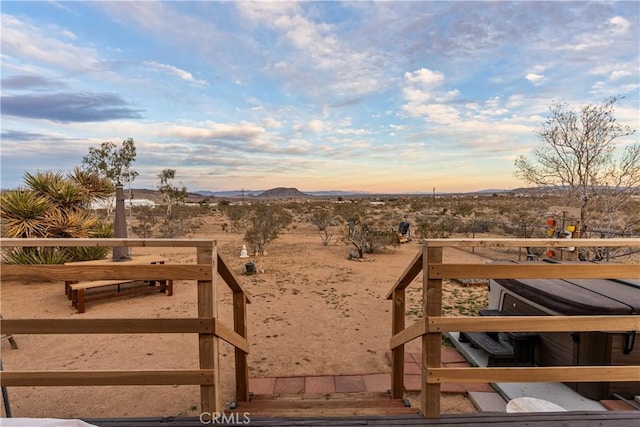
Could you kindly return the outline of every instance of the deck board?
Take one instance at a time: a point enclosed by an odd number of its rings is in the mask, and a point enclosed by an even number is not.
[[[440,426],[444,427],[459,426],[492,426],[496,425],[510,427],[542,427],[562,425],[568,427],[592,427],[605,425],[609,427],[625,427],[640,425],[640,411],[602,411],[598,412],[529,413],[513,414],[497,414],[481,413],[456,415],[452,414],[435,419],[429,419],[416,415],[386,416],[369,416],[336,418],[314,417],[251,417],[250,427],[271,427],[280,426],[284,427],[301,426],[403,426],[407,427],[430,426]],[[153,418],[139,418],[83,419],[89,423],[101,427],[199,427],[203,425],[197,417],[170,417],[166,418],[157,417]],[[240,425],[236,423],[216,424],[214,425],[235,426]],[[240,421],[242,421],[242,413],[240,413]]]

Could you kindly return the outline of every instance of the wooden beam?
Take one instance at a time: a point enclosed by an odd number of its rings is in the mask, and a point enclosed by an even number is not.
[[[426,332],[425,317],[422,317],[410,326],[404,329],[400,332],[391,337],[390,344],[390,348],[393,349],[405,344],[425,334]],[[440,332],[439,330],[435,330],[435,332]]]
[[[441,355],[442,333],[436,332],[427,332],[422,338],[422,379],[423,389],[421,395],[421,411],[429,418],[436,418],[440,417],[440,400],[441,388],[439,383],[427,383],[427,370],[431,368],[440,368],[441,364]],[[423,312],[427,320],[432,316],[438,317],[442,317],[442,294],[443,282],[441,278],[434,278],[426,268],[428,265],[441,264],[443,261],[443,249],[439,247],[425,247],[423,251],[427,252],[423,258],[424,269],[423,288]]]
[[[234,348],[235,366],[236,392],[236,400],[239,402],[245,402],[249,401],[249,374],[247,353],[238,348]],[[246,340],[248,338],[247,315],[247,307],[248,300],[246,296],[243,292],[233,292],[233,306],[234,332]]]
[[[640,277],[640,264],[598,264],[584,263],[562,264],[545,264],[530,263],[514,264],[451,264],[429,265],[429,276],[444,279],[480,279],[484,278],[503,279],[516,279],[520,278],[529,279],[551,279],[558,278],[569,279],[573,278],[590,279],[602,278],[606,279],[615,278],[629,278],[636,279]]]
[[[429,331],[448,332],[566,332],[589,332],[593,331],[606,332],[629,331],[640,331],[640,316],[627,316],[498,316],[464,317],[430,317],[427,326]]]
[[[423,245],[430,247],[565,247],[569,246],[576,247],[640,247],[640,239],[636,238],[591,239],[554,239],[536,238],[532,239],[514,238],[492,238],[486,239],[427,239],[423,240]]]
[[[164,264],[126,265],[126,263],[111,263],[106,265],[3,265],[0,274],[0,279],[59,280],[64,281],[68,280],[81,281],[104,280],[212,280],[211,264]]]
[[[404,345],[402,343],[391,347],[391,399],[400,399],[404,397]],[[406,297],[406,292],[404,288],[393,289],[392,304],[392,335],[395,336],[403,331],[405,327],[405,317],[406,307],[405,303]]]
[[[422,248],[414,257],[408,266],[402,274],[398,280],[387,294],[385,299],[390,300],[392,296],[395,289],[405,289],[415,278],[423,269],[423,257]]]
[[[221,412],[219,385],[216,380],[220,378],[219,371],[219,339],[212,333],[201,333],[198,340],[199,344],[199,365],[200,369],[207,369],[213,371],[212,379],[215,380],[209,385],[200,385],[201,411],[206,412]],[[208,247],[199,247],[197,251],[197,263],[209,265],[210,275],[207,280],[197,280],[197,303],[198,317],[213,318],[217,317],[217,287],[215,281],[218,269],[217,264],[218,259],[216,246],[214,244]]]
[[[194,248],[214,246],[217,241],[209,239],[132,239],[110,238],[34,238],[30,239],[12,238],[2,238],[0,241],[0,247],[117,247],[121,246],[130,247],[163,247],[167,248],[186,247],[192,247]]]
[[[3,333],[22,334],[122,334],[129,333],[133,334],[172,333],[214,333],[214,318],[193,318],[189,319],[179,318],[173,319],[1,319],[0,323]]]
[[[213,383],[215,374],[213,370],[201,370],[171,370],[99,371],[3,371],[0,380],[1,386],[102,386],[141,385],[200,385]]]
[[[228,343],[241,350],[245,353],[249,353],[250,346],[248,341],[243,337],[238,334],[233,330],[217,319],[213,319],[215,320],[215,335]]]
[[[427,378],[427,384],[454,383],[480,383],[525,382],[617,382],[640,381],[640,366],[556,366],[548,367],[472,368],[446,368],[428,369]]]
[[[229,287],[234,293],[244,293],[247,303],[251,303],[249,296],[246,293],[242,286],[221,256],[218,254],[217,261],[218,259],[218,273],[223,280]]]

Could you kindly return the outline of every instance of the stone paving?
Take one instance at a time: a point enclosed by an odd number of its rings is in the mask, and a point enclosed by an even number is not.
[[[249,390],[256,395],[261,394],[271,395],[276,394],[316,394],[370,392],[385,392],[391,388],[391,381],[390,372],[359,375],[312,376],[296,377],[275,377],[249,378]],[[421,353],[406,352],[405,356],[404,379],[405,390],[409,392],[421,391]],[[468,383],[470,384],[441,384],[442,393],[453,393],[466,394],[470,392],[496,392],[489,384]],[[442,364],[446,367],[467,367],[471,365],[453,348],[443,347],[442,352]],[[386,356],[390,358],[390,352]]]

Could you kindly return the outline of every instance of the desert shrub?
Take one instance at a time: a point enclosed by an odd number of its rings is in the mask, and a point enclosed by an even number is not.
[[[278,205],[271,205],[263,203],[259,203],[251,206],[250,214],[247,221],[247,228],[245,232],[244,239],[249,246],[253,248],[256,254],[264,253],[267,245],[278,237],[280,231],[288,226],[292,223],[292,216],[289,211]]]
[[[444,215],[445,216],[433,217],[420,217],[418,218],[416,227],[418,236],[423,239],[432,238],[447,238],[451,236],[455,230],[457,223],[456,219],[450,216]]]

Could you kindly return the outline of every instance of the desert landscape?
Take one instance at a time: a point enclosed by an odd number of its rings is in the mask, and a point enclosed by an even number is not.
[[[244,259],[239,257],[243,244],[243,235],[224,231],[225,218],[218,212],[203,217],[197,231],[189,237],[216,239],[220,252],[250,296],[252,302],[248,307],[248,327],[251,350],[249,357],[250,377],[297,376],[389,373],[390,369],[386,354],[391,334],[391,302],[384,299],[385,295],[420,247],[416,240],[355,261],[347,259],[350,247],[338,239],[323,247],[317,231],[311,224],[295,223],[268,247],[268,254]],[[167,334],[162,336],[146,335],[25,335],[15,336],[20,349],[13,350],[3,341],[2,360],[5,370],[132,369],[192,368],[197,366],[197,337],[192,335]],[[86,417],[173,415],[197,415],[199,410],[199,393],[198,386],[177,386],[119,387],[15,387],[8,390],[13,414],[20,417]],[[173,297],[157,294],[119,298],[89,303],[85,313],[77,314],[64,294],[63,283],[4,281],[2,285],[2,315],[7,318],[115,318],[195,316],[196,310],[195,282],[175,282]],[[445,313],[453,315],[474,313],[486,303],[486,287],[446,283]],[[224,403],[233,400],[233,349],[224,342],[221,346],[222,395]],[[132,255],[159,254],[169,262],[195,262],[195,251],[183,249],[168,250],[135,248]],[[411,321],[421,314],[421,274],[408,290],[407,321]],[[443,412],[473,412],[475,408],[463,395],[443,396]],[[231,325],[231,294],[222,282],[219,286],[219,311],[223,320]],[[445,253],[447,260],[481,261],[485,258],[462,251]],[[257,274],[245,275],[245,263],[249,260],[255,261]],[[419,351],[419,339],[407,346],[408,351]]]

